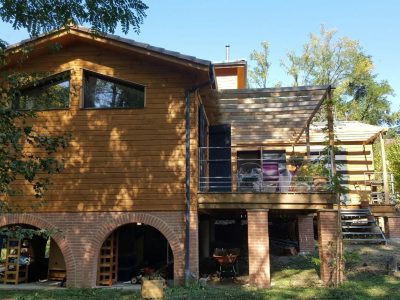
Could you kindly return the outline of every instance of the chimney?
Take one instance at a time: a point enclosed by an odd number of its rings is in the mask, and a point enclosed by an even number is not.
[[[226,45],[225,48],[226,46],[226,60],[224,61],[229,62],[229,55],[230,45]]]

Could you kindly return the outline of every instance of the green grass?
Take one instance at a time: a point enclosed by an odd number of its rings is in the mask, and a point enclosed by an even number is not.
[[[259,290],[245,286],[233,285],[228,282],[221,285],[210,285],[205,288],[194,286],[187,288],[179,287],[167,289],[165,299],[184,300],[209,299],[222,300],[227,299],[242,300],[253,299],[257,300],[268,299],[274,300],[289,299],[333,299],[348,300],[381,299],[400,299],[400,278],[385,276],[383,263],[385,259],[379,262],[379,271],[366,270],[363,266],[365,259],[361,260],[350,252],[348,256],[347,281],[338,288],[325,288],[321,286],[318,274],[318,263],[314,258],[317,256],[297,256],[280,258],[274,258],[271,263],[271,270],[273,287],[269,289]],[[71,299],[122,300],[130,300],[141,299],[139,292],[130,290],[112,289],[105,288],[99,289],[61,289],[36,291],[18,290],[0,290],[0,299],[25,300]],[[371,256],[380,257],[379,250],[375,255],[368,254],[368,263],[372,263]]]
[[[187,300],[198,299],[214,299],[218,300],[227,299],[256,299],[275,299],[279,300],[284,299],[339,299],[348,300],[352,299],[356,300],[373,299],[400,299],[400,280],[397,278],[369,273],[362,273],[350,276],[346,282],[338,288],[309,287],[305,288],[293,287],[276,287],[266,290],[258,290],[250,288],[245,288],[237,286],[227,286],[200,288],[195,286],[188,288],[173,288],[167,289],[165,299]],[[61,290],[43,291],[10,291],[0,290],[0,299],[34,300],[39,299],[105,299],[110,300],[114,299],[129,300],[141,299],[139,293],[126,290],[102,289],[59,289]]]

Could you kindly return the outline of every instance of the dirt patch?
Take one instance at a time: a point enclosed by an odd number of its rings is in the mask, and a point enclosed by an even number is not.
[[[400,258],[400,239],[389,239],[387,245],[381,245],[349,244],[345,244],[344,249],[347,254],[349,258],[346,265],[348,274],[349,273],[370,272],[378,274],[387,274],[387,262],[391,256],[396,256]]]

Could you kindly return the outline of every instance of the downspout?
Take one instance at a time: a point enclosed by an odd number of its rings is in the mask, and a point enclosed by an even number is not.
[[[186,183],[185,198],[186,202],[185,227],[185,272],[184,276],[185,286],[189,285],[191,276],[190,267],[190,211],[191,205],[190,178],[190,162],[191,158],[190,151],[190,112],[191,102],[190,98],[193,93],[197,90],[203,87],[213,84],[215,79],[214,74],[213,66],[214,65],[210,64],[209,69],[209,80],[205,82],[195,85],[185,90],[185,120],[186,142],[186,158],[185,162],[186,168]]]

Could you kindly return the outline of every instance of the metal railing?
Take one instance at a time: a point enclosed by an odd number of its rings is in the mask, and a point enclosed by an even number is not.
[[[384,177],[382,172],[364,172],[365,187],[366,191],[370,193],[370,204],[382,204],[386,202],[384,182]],[[394,173],[387,173],[388,194],[389,204],[395,204],[400,196],[395,192],[394,185]]]
[[[327,177],[320,174],[312,174],[318,164],[321,168],[321,153],[312,152],[311,159],[307,159],[305,155],[291,155],[283,151],[279,151],[269,150],[263,147],[201,147],[199,150],[199,192],[236,192],[259,193],[313,193],[326,192],[329,184]],[[330,166],[324,164],[322,167],[328,170]]]

